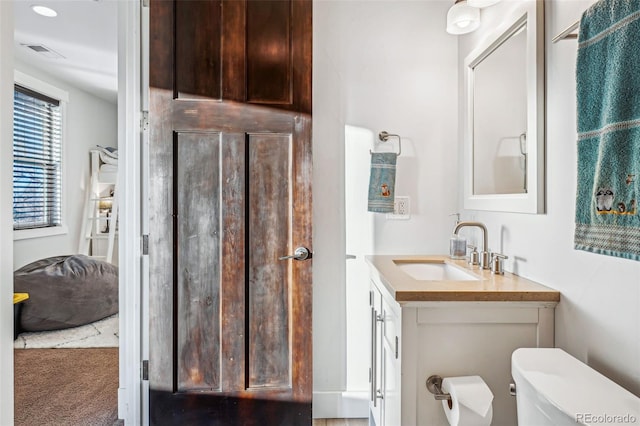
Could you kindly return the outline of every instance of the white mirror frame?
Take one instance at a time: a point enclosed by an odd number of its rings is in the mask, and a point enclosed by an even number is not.
[[[486,40],[471,52],[464,60],[466,112],[464,130],[464,208],[471,210],[483,210],[539,214],[545,212],[545,101],[544,92],[545,88],[544,73],[544,10],[543,0],[524,1],[512,14],[502,19],[505,24],[489,35]],[[476,66],[510,37],[526,21],[526,52],[527,134],[527,158],[528,166],[526,172],[528,192],[520,194],[489,194],[477,195],[473,194],[473,178],[474,78],[473,71]]]

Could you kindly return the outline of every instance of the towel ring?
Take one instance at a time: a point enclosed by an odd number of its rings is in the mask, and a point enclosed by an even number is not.
[[[388,141],[389,137],[394,137],[398,138],[398,152],[396,153],[397,157],[401,155],[401,138],[399,135],[395,134],[391,134],[386,131],[381,131],[378,136],[380,141],[384,142]],[[370,154],[374,153],[370,149]]]

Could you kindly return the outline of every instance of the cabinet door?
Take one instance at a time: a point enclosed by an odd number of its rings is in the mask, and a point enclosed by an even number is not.
[[[371,328],[370,351],[370,414],[375,425],[379,426],[383,426],[383,405],[382,392],[383,364],[382,353],[383,339],[381,323],[382,299],[380,293],[372,282],[370,295],[371,309],[371,313],[370,324]]]
[[[401,426],[401,382],[400,349],[399,341],[401,328],[400,318],[392,308],[390,304],[383,297],[382,304],[382,332],[383,336],[382,343],[382,355],[383,359],[382,372],[383,376],[382,381],[382,392],[384,399],[383,423],[388,426]]]

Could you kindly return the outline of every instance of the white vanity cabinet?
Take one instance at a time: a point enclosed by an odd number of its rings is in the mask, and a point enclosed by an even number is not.
[[[435,374],[445,377],[480,375],[494,393],[492,425],[513,425],[517,423],[515,398],[509,394],[511,353],[519,347],[554,347],[554,310],[557,300],[522,300],[457,301],[453,292],[447,301],[435,292],[425,296],[425,300],[395,300],[399,295],[385,277],[373,267],[372,271],[370,300],[371,314],[370,425],[383,426],[444,426],[448,425],[441,401],[436,401],[424,385],[429,376]],[[484,286],[492,285],[487,277]]]
[[[373,283],[370,294],[371,308],[371,337],[370,402],[372,424],[379,425],[401,425],[400,409],[399,411],[401,392],[400,367],[400,342],[402,329],[401,324],[401,312],[397,303],[390,303],[389,299],[383,295]]]

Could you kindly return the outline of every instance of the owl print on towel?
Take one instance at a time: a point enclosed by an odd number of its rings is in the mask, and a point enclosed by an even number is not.
[[[391,193],[388,184],[384,183],[381,186],[381,195],[384,197],[390,197]]]

